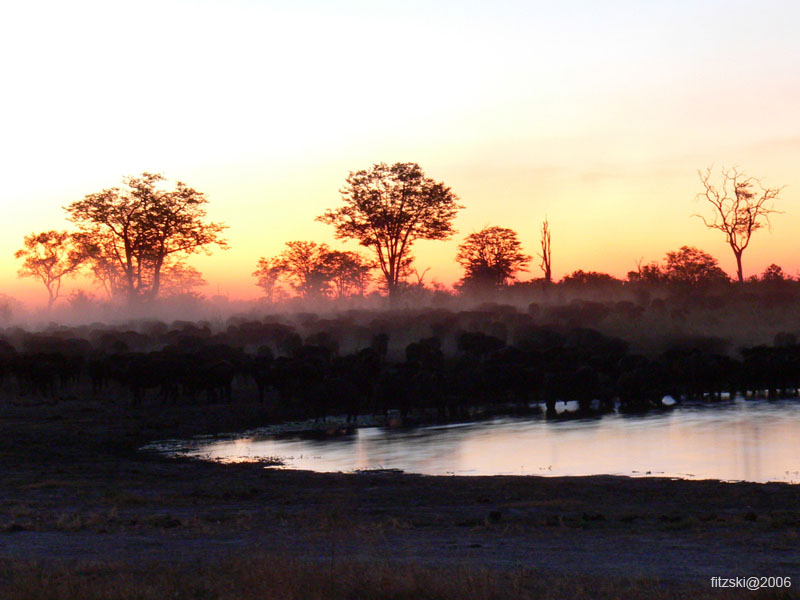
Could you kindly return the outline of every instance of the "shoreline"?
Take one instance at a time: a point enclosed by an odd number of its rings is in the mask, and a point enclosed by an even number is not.
[[[214,426],[219,431],[258,423],[259,411],[238,405],[235,414],[228,405],[130,410],[111,403],[75,400],[51,406],[0,406],[0,566],[30,574],[25,565],[39,564],[42,582],[60,568],[79,575],[80,565],[95,564],[100,571],[133,572],[148,564],[152,573],[177,569],[176,582],[200,564],[205,569],[248,556],[295,562],[309,579],[317,575],[303,571],[335,554],[337,569],[386,569],[388,579],[403,571],[390,565],[411,565],[427,573],[487,570],[487,579],[527,568],[539,582],[546,572],[554,587],[584,578],[614,584],[610,597],[661,597],[619,592],[633,581],[645,580],[672,593],[684,587],[709,594],[709,577],[743,574],[800,577],[800,486],[783,483],[735,483],[612,476],[427,476],[393,472],[323,473],[183,459],[169,459],[137,451],[144,441],[163,434],[186,436]],[[0,575],[0,596],[5,581]]]
[[[409,444],[408,436],[422,435],[442,429],[457,430],[451,444],[469,443],[471,429],[480,433],[499,425],[498,433],[502,433],[509,424],[513,427],[513,435],[518,436],[517,425],[534,425],[524,435],[546,433],[549,428],[539,430],[538,425],[571,421],[595,423],[608,418],[614,419],[627,418],[624,414],[610,413],[570,416],[563,420],[553,420],[533,408],[525,415],[500,412],[473,419],[445,422],[429,419],[418,418],[410,424],[397,426],[395,418],[371,415],[360,416],[356,422],[347,422],[345,415],[333,416],[319,422],[312,419],[279,423],[241,430],[199,434],[180,438],[164,438],[147,443],[138,450],[162,456],[206,460],[222,464],[250,462],[292,470],[306,470],[319,473],[357,473],[382,471],[431,476],[493,476],[589,477],[601,475],[628,477],[636,479],[650,477],[662,479],[692,481],[712,480],[727,483],[775,483],[800,484],[800,474],[788,467],[779,474],[765,466],[772,464],[765,460],[757,474],[763,478],[748,479],[731,476],[716,476],[701,465],[670,465],[668,460],[626,465],[625,470],[611,469],[596,472],[562,468],[557,464],[546,466],[529,465],[510,470],[464,467],[435,469],[425,468],[415,470],[415,462],[399,460],[393,455],[387,456],[388,462],[359,460],[350,449],[360,429],[373,430],[364,443],[378,444],[374,449],[380,456],[383,447],[381,440],[392,440],[392,444]],[[688,402],[668,411],[685,408],[713,411],[751,405],[753,401],[739,398],[724,402],[724,406]],[[757,418],[764,406],[754,408],[757,414],[745,415],[744,419]],[[661,411],[652,415],[636,416],[644,420],[669,413]],[[311,454],[317,455],[317,467],[307,457]],[[306,459],[297,459],[297,452],[306,455]],[[468,431],[464,434],[457,433],[461,428]],[[786,401],[796,405],[794,398]],[[547,451],[549,446],[536,450]]]

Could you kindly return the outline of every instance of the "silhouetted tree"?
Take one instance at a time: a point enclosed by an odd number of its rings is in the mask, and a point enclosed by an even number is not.
[[[457,197],[448,187],[425,176],[421,168],[416,163],[397,163],[391,166],[382,163],[373,165],[370,169],[352,172],[348,175],[344,188],[340,191],[344,205],[336,210],[328,210],[316,220],[335,226],[335,234],[338,239],[355,239],[363,246],[375,252],[389,295],[393,296],[412,262],[411,247],[416,240],[446,240],[455,232],[451,224],[460,206]]]
[[[274,257],[270,258],[260,257],[256,270],[251,274],[257,278],[257,285],[263,289],[268,302],[273,302],[276,288],[281,277],[285,272],[285,265],[279,257]]]
[[[628,281],[634,283],[658,284],[666,281],[666,276],[662,268],[657,262],[642,265],[640,260],[637,264],[637,270],[628,272],[627,277]]]
[[[355,252],[330,251],[323,259],[324,264],[330,278],[330,286],[334,295],[339,298],[352,295],[364,295],[371,279],[370,271],[375,268],[375,264],[365,260],[362,256]]]
[[[770,283],[781,283],[791,281],[794,279],[789,275],[777,264],[771,264],[758,276],[751,276],[747,281],[752,281]]]
[[[80,253],[84,256],[96,282],[102,286],[109,298],[117,298],[124,297],[126,292],[125,275],[115,255],[116,243],[112,234],[99,232],[87,233],[77,232],[75,236],[76,242],[80,248]]]
[[[773,263],[766,268],[761,275],[761,281],[787,281],[792,280],[792,277],[786,274],[782,268],[778,265]]]
[[[197,290],[207,284],[200,272],[195,268],[182,261],[178,261],[169,264],[162,268],[161,281],[161,290],[163,295],[176,296],[199,295]]]
[[[742,267],[742,254],[749,244],[753,232],[769,224],[769,214],[781,212],[772,209],[772,202],[777,199],[782,188],[765,188],[757,178],[745,176],[736,168],[722,170],[722,181],[718,186],[711,182],[712,173],[710,168],[703,172],[697,171],[705,190],[698,194],[713,206],[713,219],[709,221],[701,215],[697,215],[708,228],[720,230],[725,234],[726,240],[733,252],[737,263],[737,276],[740,283],[744,281]]]
[[[563,277],[560,282],[562,285],[571,286],[604,286],[613,285],[611,286],[621,285],[622,281],[608,274],[592,271],[586,272],[579,269],[570,274]]]
[[[290,279],[292,287],[303,297],[320,297],[329,294],[330,270],[326,262],[326,258],[330,251],[328,245],[307,241],[292,241],[286,243],[286,249],[278,256],[285,272]]]
[[[544,275],[544,282],[547,287],[552,283],[551,256],[551,234],[548,220],[546,219],[542,222],[541,235],[541,252],[539,256],[541,260],[540,265]]]
[[[60,295],[62,280],[64,276],[74,275],[86,259],[77,250],[73,235],[65,231],[51,231],[31,234],[25,237],[23,248],[14,253],[15,258],[23,260],[23,264],[18,273],[18,277],[33,277],[39,279],[46,286],[48,293],[48,300],[47,309],[49,310]]]
[[[253,275],[258,278],[257,284],[264,290],[268,300],[272,301],[279,282],[285,276],[292,287],[300,296],[308,298],[313,297],[334,296],[339,298],[355,294],[363,295],[370,281],[370,272],[375,266],[355,252],[331,251],[327,245],[306,241],[286,242],[286,248],[279,256],[271,258],[261,258]]]
[[[219,223],[207,222],[205,207],[207,200],[204,195],[180,182],[170,191],[157,188],[165,178],[157,174],[144,173],[139,177],[123,178],[124,188],[112,188],[90,195],[65,207],[71,220],[79,226],[83,256],[93,263],[93,271],[112,294],[123,293],[130,301],[155,299],[160,292],[162,270],[173,256],[185,256],[205,249],[213,243],[224,249],[228,246],[220,236],[225,226]]]
[[[493,226],[471,234],[460,244],[456,260],[464,269],[465,273],[459,284],[460,288],[496,289],[504,286],[513,279],[516,272],[524,270],[531,257],[522,253],[522,246],[514,230]]]
[[[716,259],[703,251],[693,247],[683,246],[676,252],[667,252],[664,273],[670,283],[684,284],[692,286],[700,286],[712,283],[729,281],[727,274],[719,267]]]

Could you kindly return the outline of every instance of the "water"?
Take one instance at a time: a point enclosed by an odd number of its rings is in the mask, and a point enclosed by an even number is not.
[[[720,404],[681,406],[663,414],[631,415],[609,414],[600,418],[549,421],[537,416],[525,419],[498,419],[484,422],[394,430],[373,427],[362,428],[351,435],[319,440],[253,434],[231,439],[204,439],[155,445],[163,451],[227,461],[257,460],[266,457],[280,458],[288,468],[330,472],[375,469],[399,469],[406,472],[437,475],[537,475],[552,476],[609,474],[633,476],[661,476],[694,479],[744,480],[757,482],[776,481],[800,483],[800,401],[792,400],[766,402],[737,400]]]

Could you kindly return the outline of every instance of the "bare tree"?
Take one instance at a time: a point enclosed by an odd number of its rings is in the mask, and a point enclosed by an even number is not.
[[[713,208],[713,219],[707,220],[703,215],[693,215],[702,219],[707,228],[719,230],[725,234],[727,242],[734,254],[737,265],[737,276],[740,284],[744,281],[742,266],[742,253],[749,246],[753,232],[765,226],[769,226],[769,214],[782,212],[774,209],[772,203],[779,195],[783,188],[765,188],[759,179],[745,176],[737,167],[729,169],[722,169],[722,182],[718,185],[712,184],[712,168],[697,172],[705,190],[698,194],[698,198],[704,198]]]
[[[549,286],[552,282],[551,259],[551,234],[548,220],[546,217],[542,224],[541,231],[541,247],[542,251],[539,255],[540,259],[541,259],[540,266],[544,274],[545,284]]]
[[[416,267],[413,267],[413,274],[417,280],[415,284],[419,287],[424,287],[424,278],[426,274],[430,271],[430,267],[427,267],[420,273]]]

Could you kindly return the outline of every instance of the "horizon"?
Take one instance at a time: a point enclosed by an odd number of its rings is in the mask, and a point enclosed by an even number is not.
[[[721,233],[708,230],[693,214],[711,212],[697,196],[702,187],[696,170],[737,166],[769,187],[784,187],[771,228],[757,233],[744,255],[744,277],[759,274],[773,262],[794,276],[800,267],[793,238],[800,216],[791,206],[799,181],[800,121],[796,110],[800,79],[792,60],[800,50],[794,31],[800,7],[788,2],[752,3],[684,2],[661,6],[616,2],[601,9],[585,1],[556,6],[507,2],[492,8],[444,2],[387,8],[355,2],[337,3],[336,9],[312,0],[295,5],[249,1],[195,3],[176,1],[123,6],[86,1],[65,6],[49,1],[12,7],[0,28],[0,48],[18,60],[3,70],[6,87],[16,92],[1,99],[2,158],[8,172],[0,187],[5,214],[0,223],[0,292],[34,306],[47,300],[41,283],[16,277],[20,262],[12,258],[26,234],[71,228],[61,207],[145,171],[163,173],[171,183],[180,180],[208,196],[208,220],[224,222],[231,249],[189,259],[209,283],[202,293],[249,301],[262,295],[251,275],[260,256],[276,256],[290,240],[327,242],[332,248],[367,252],[355,243],[334,240],[332,228],[313,219],[341,203],[339,192],[348,173],[382,162],[417,162],[428,176],[450,187],[464,206],[453,224],[458,233],[448,242],[418,242],[413,249],[419,271],[431,267],[425,281],[451,286],[462,274],[454,262],[458,244],[468,235],[490,225],[513,228],[533,260],[521,280],[537,277],[540,223],[547,217],[552,227],[554,280],[579,269],[619,276],[688,244],[713,255],[727,274],[735,273],[735,260]],[[65,290],[89,289],[89,281],[66,280]]]

